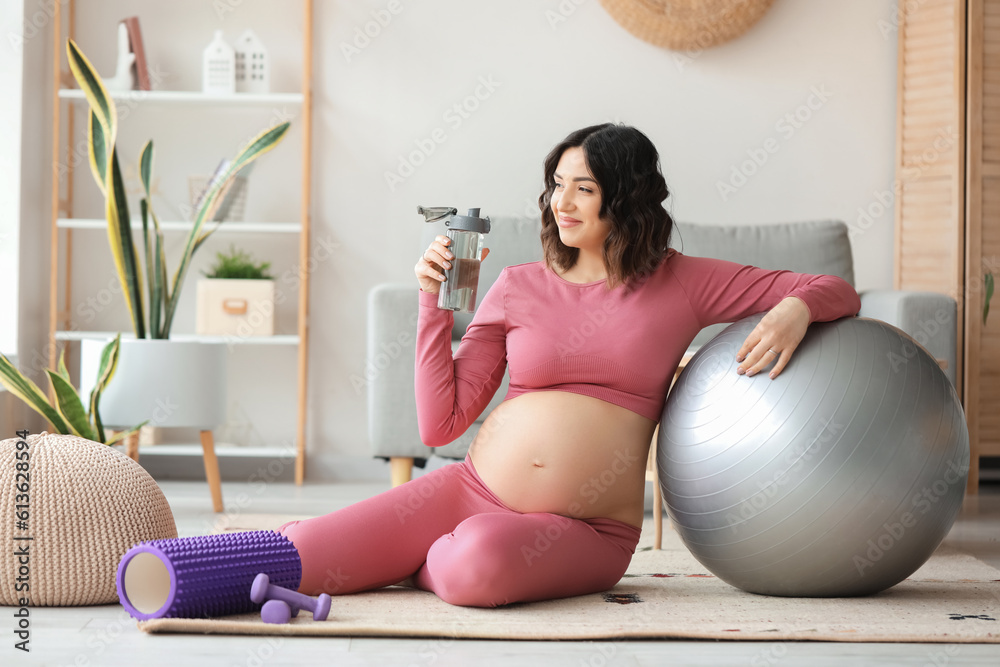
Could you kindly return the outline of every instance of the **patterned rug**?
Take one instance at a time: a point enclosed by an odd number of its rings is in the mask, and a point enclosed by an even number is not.
[[[335,597],[329,619],[317,623],[305,612],[285,625],[264,624],[257,613],[213,619],[159,619],[137,623],[142,630],[152,633],[429,637],[494,639],[559,640],[644,638],[881,642],[1000,643],[1000,570],[948,547],[940,547],[930,560],[907,580],[877,595],[861,598],[803,599],[758,596],[738,590],[712,576],[690,555],[674,531],[665,526],[662,551],[652,550],[653,527],[647,520],[640,543],[625,578],[610,592],[552,601],[520,604],[494,609],[475,609],[451,606],[428,592],[395,586],[367,593]],[[219,531],[268,529],[300,516],[249,515],[230,525],[217,527]]]

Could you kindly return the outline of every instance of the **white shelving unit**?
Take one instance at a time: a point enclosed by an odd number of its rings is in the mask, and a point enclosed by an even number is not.
[[[170,339],[180,342],[207,342],[239,345],[290,346],[298,345],[300,338],[296,335],[253,336],[248,337],[204,335],[192,334],[171,334]],[[62,330],[56,332],[56,340],[63,341],[79,341],[93,339],[102,340],[114,337],[119,332],[96,331]],[[134,339],[134,335],[127,335],[123,333],[121,339]]]
[[[303,226],[298,222],[235,222],[229,221],[219,226],[213,233],[218,234],[269,233],[290,234],[298,234],[302,232]],[[107,230],[107,221],[102,219],[74,218],[57,218],[57,229],[74,229]],[[186,221],[160,221],[160,228],[165,232],[190,232],[193,223]],[[141,222],[133,222],[131,226],[133,230],[138,231],[142,229]],[[138,219],[139,215],[133,215],[132,220]]]
[[[280,104],[302,104],[305,98],[303,93],[271,93],[265,94],[237,93],[229,95],[208,94],[196,91],[125,91],[121,92],[111,92],[113,100],[139,104],[143,103],[158,104],[186,104],[218,106],[223,105],[245,106],[252,105],[270,106]],[[59,89],[58,94],[59,99],[75,101],[85,101],[85,95],[81,89]]]
[[[201,336],[194,334],[170,333],[171,340],[216,342],[249,347],[297,347],[297,425],[294,451],[285,446],[218,448],[219,457],[287,457],[291,451],[295,457],[295,481],[301,485],[305,475],[305,449],[309,283],[308,265],[310,242],[311,167],[312,39],[313,0],[302,0],[303,22],[302,61],[302,91],[286,93],[214,95],[195,91],[132,91],[111,93],[114,99],[127,105],[158,107],[181,105],[210,108],[259,107],[263,110],[281,105],[297,105],[300,111],[297,123],[302,130],[302,166],[301,207],[298,221],[253,222],[227,222],[217,227],[215,234],[264,234],[297,235],[299,239],[297,334],[254,337]],[[86,114],[87,102],[82,90],[61,87],[71,80],[65,54],[65,35],[75,38],[76,0],[53,4],[53,51],[52,200],[49,366],[55,368],[61,346],[86,339],[112,337],[119,332],[75,330],[71,321],[72,287],[70,279],[73,256],[73,234],[107,230],[105,219],[73,217],[73,169],[61,178],[55,166],[61,163],[62,153],[69,155],[74,145],[74,110]],[[201,456],[201,445],[169,444],[145,448],[142,455],[167,456]],[[184,221],[161,221],[161,230],[170,233],[190,232],[193,223]],[[137,214],[131,228],[141,231],[142,227]],[[61,120],[67,117],[67,129],[62,131]],[[59,298],[60,281],[63,286],[63,304]],[[122,338],[135,337],[123,331]],[[67,195],[60,194],[65,183]]]

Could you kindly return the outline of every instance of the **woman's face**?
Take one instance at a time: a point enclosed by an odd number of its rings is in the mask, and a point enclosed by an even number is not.
[[[585,251],[601,253],[604,242],[610,230],[610,224],[598,216],[601,208],[602,196],[597,183],[586,164],[585,155],[581,147],[573,147],[565,150],[559,160],[554,175],[555,187],[551,197],[551,208],[559,228],[560,239],[565,245]]]

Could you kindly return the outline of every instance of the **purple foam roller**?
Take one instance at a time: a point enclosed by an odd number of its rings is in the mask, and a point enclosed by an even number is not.
[[[244,613],[260,610],[261,604],[252,602],[249,593],[257,574],[263,572],[278,585],[297,590],[301,580],[301,562],[297,551],[289,539],[275,531],[253,531],[150,541],[137,544],[123,556],[117,571],[117,589],[121,603],[133,618],[141,620],[165,617],[198,618]]]

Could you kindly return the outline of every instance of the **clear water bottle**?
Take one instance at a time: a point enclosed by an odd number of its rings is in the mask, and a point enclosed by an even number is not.
[[[457,215],[457,208],[432,208],[418,207],[418,213],[424,214],[426,222],[434,222],[443,218],[447,229],[446,234],[451,241],[448,247],[455,256],[451,261],[451,268],[444,271],[446,279],[441,285],[439,291],[438,308],[448,310],[470,313],[475,310],[478,284],[481,252],[484,246],[485,235],[490,231],[490,221],[488,217],[480,218],[480,208],[469,208],[467,215]]]

